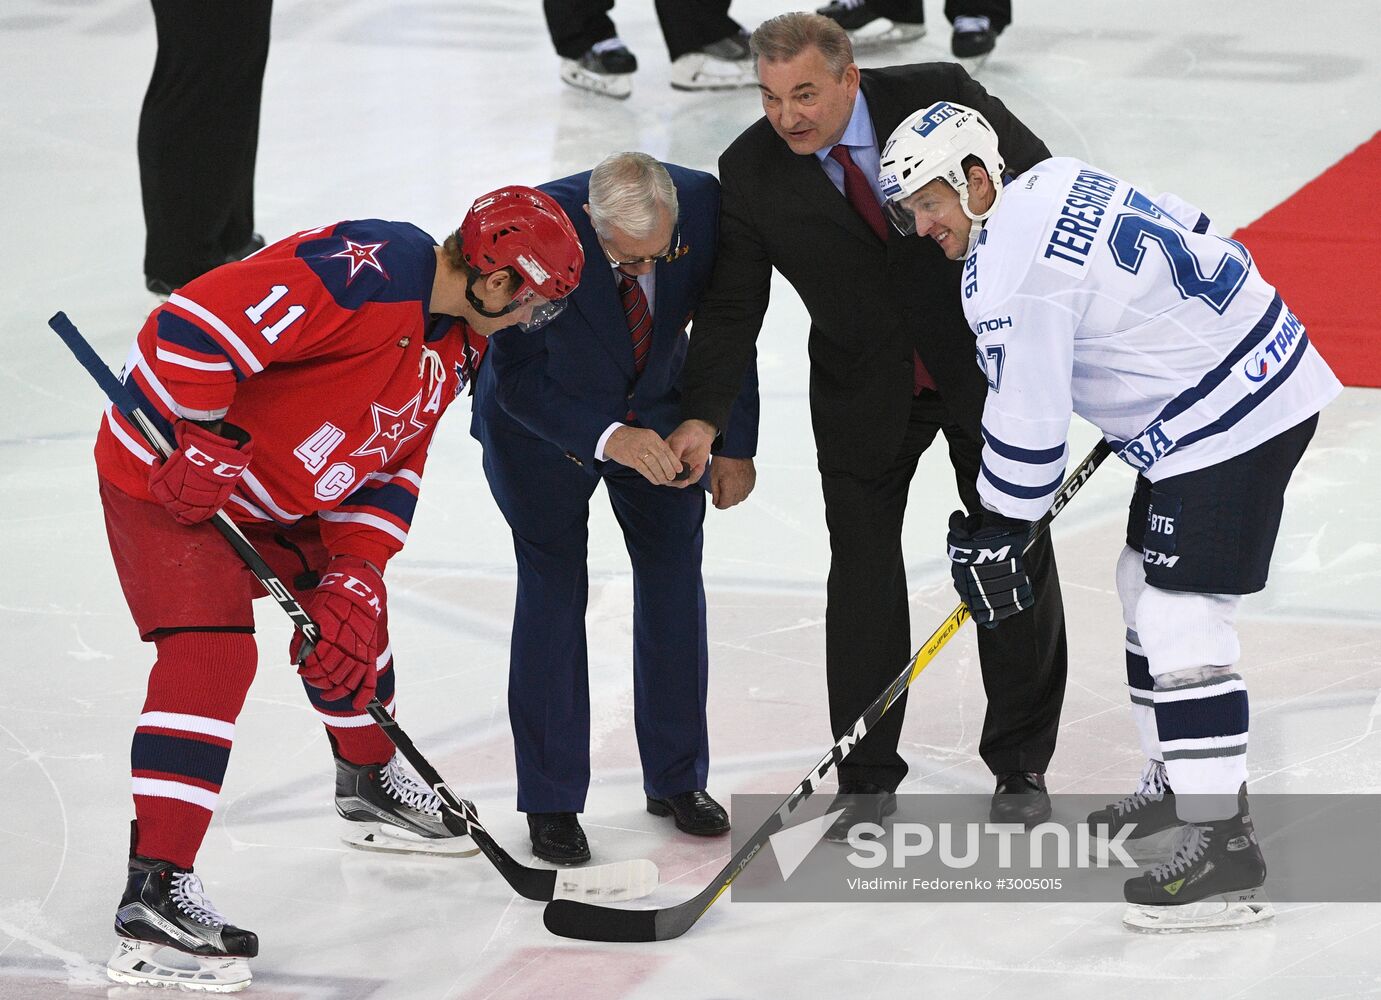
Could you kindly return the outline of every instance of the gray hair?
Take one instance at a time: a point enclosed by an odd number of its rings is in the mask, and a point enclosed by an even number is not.
[[[662,209],[668,212],[674,224],[679,215],[677,193],[671,177],[664,166],[650,155],[639,152],[621,152],[610,155],[595,167],[589,178],[589,205],[592,225],[601,237],[608,238],[614,227],[636,240],[650,237],[662,222]]]
[[[810,47],[816,48],[823,56],[830,71],[838,78],[854,60],[853,47],[845,30],[831,18],[818,14],[799,12],[790,12],[773,17],[761,23],[751,36],[750,45],[753,55],[770,63],[789,61]]]

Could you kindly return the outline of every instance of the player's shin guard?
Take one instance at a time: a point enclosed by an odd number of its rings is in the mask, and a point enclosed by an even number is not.
[[[131,774],[139,840],[133,853],[170,862],[190,870],[218,800],[233,739],[235,723],[255,672],[256,648],[253,636],[245,632],[176,632],[154,640],[159,654],[149,679],[147,696],[131,746]]]
[[[1137,603],[1138,631],[1154,682],[1153,699],[1160,750],[1170,784],[1176,792],[1179,818],[1189,823],[1224,819],[1237,813],[1236,792],[1245,783],[1248,736],[1248,700],[1244,680],[1231,668],[1241,654],[1232,619],[1239,597],[1170,592],[1148,587]]]
[[[1235,790],[1245,783],[1249,715],[1247,693],[1242,678],[1229,668],[1202,668],[1197,671],[1183,671],[1158,678],[1154,693],[1157,725],[1169,784],[1177,791],[1176,811],[1183,822],[1199,822],[1223,819],[1238,812]]]

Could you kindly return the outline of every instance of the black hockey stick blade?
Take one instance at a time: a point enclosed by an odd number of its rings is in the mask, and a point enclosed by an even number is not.
[[[548,931],[563,938],[600,942],[652,942],[679,937],[694,923],[698,914],[691,913],[689,920],[676,918],[681,905],[665,909],[612,909],[570,900],[552,900],[544,909],[543,922]],[[658,934],[658,923],[668,924],[666,933]]]
[[[761,826],[745,842],[716,877],[714,881],[694,897],[674,906],[659,909],[623,910],[567,899],[557,899],[547,905],[543,921],[548,930],[562,937],[601,942],[637,942],[670,940],[688,931],[768,843],[771,837],[785,827],[801,804],[813,794],[820,783],[880,719],[969,618],[968,609],[960,603],[926,641],[903,670],[873,702]],[[1101,439],[1076,470],[1072,472],[1058,490],[1047,513],[1033,525],[1026,548],[1039,538],[1112,450],[1106,441]]]
[[[473,804],[459,797],[419,751],[377,697],[368,704],[367,710],[398,750],[443,802],[442,822],[453,834],[469,836],[514,890],[524,898],[545,902],[555,899],[575,899],[611,902],[640,898],[651,893],[658,885],[659,873],[653,862],[642,859],[559,871],[535,868],[519,863],[490,835],[481,822]]]

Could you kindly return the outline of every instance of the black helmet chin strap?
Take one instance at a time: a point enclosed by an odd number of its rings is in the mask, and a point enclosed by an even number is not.
[[[519,308],[518,293],[523,287],[521,281],[518,289],[508,304],[498,311],[488,310],[473,290],[474,282],[487,276],[482,274],[467,278],[465,290],[467,301],[478,314],[486,318],[497,318],[508,314]]]

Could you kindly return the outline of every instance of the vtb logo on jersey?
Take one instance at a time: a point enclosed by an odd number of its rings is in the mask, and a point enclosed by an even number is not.
[[[422,394],[420,388],[417,394],[407,403],[395,411],[376,401],[372,405],[372,415],[374,431],[368,440],[358,449],[351,453],[353,457],[364,457],[372,454],[379,456],[381,464],[386,466],[394,460],[402,446],[426,430],[428,426],[417,418]]]

